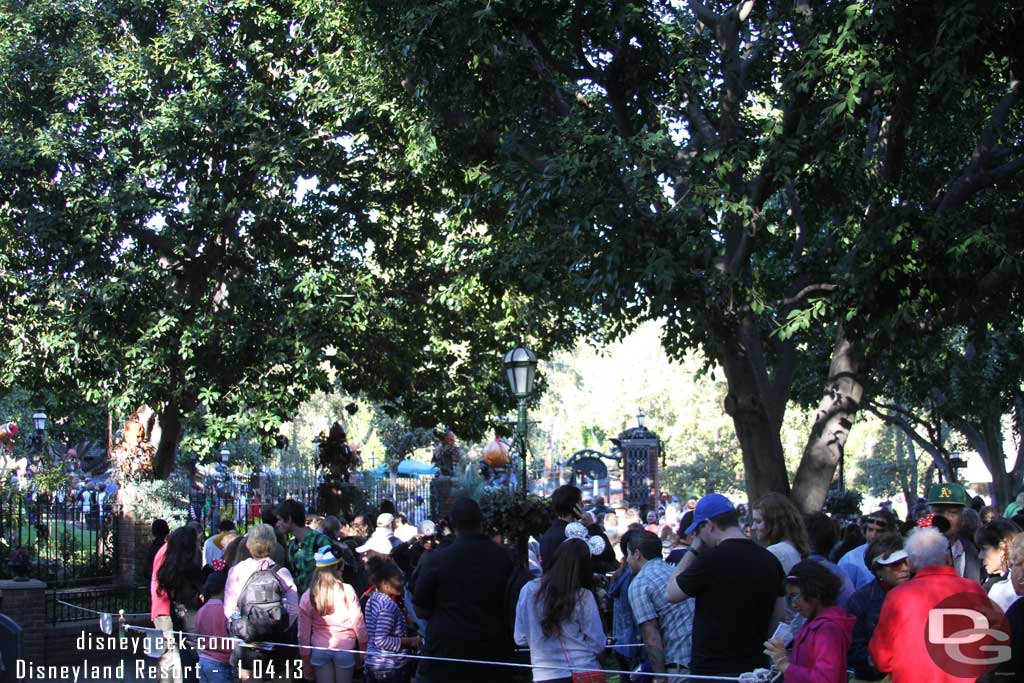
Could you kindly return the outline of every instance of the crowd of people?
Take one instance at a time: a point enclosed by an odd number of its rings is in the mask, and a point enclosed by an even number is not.
[[[469,498],[457,498],[444,518],[408,520],[385,501],[375,516],[312,517],[296,499],[263,508],[260,521],[241,535],[229,518],[207,539],[196,522],[172,531],[157,519],[151,553],[151,617],[157,630],[189,634],[183,641],[170,638],[160,661],[162,679],[182,682],[192,670],[209,683],[268,678],[347,683],[358,673],[364,681],[444,683],[509,681],[517,670],[501,666],[527,650],[534,682],[606,681],[604,670],[616,670],[619,682],[680,680],[703,676],[734,677],[763,668],[783,674],[785,682],[910,681],[1024,680],[1024,520],[1019,509],[980,509],[958,484],[939,484],[903,522],[885,507],[845,525],[823,513],[802,515],[787,497],[773,494],[739,507],[719,493],[652,511],[612,509],[598,496],[585,505],[580,489],[563,485],[550,496],[554,517],[548,531],[528,544],[528,563],[487,531],[479,505]],[[950,607],[952,630],[929,631],[939,607]]]

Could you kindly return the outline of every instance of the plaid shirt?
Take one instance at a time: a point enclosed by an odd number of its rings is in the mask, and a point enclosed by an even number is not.
[[[320,548],[332,546],[330,540],[321,532],[308,528],[301,544],[297,544],[294,539],[289,543],[288,552],[288,559],[289,569],[293,577],[300,597],[308,588],[315,570],[315,554]]]
[[[666,587],[674,571],[674,567],[660,559],[653,559],[648,561],[631,582],[628,593],[630,605],[637,623],[641,624],[654,619],[658,619],[665,651],[665,663],[689,668],[692,646],[692,634],[694,611],[692,598],[676,604],[669,603],[665,598]]]

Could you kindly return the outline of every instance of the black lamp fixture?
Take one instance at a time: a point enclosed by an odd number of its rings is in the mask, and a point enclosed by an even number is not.
[[[33,421],[36,432],[40,434],[46,431],[48,417],[44,409],[40,407],[32,416]]]
[[[536,354],[524,345],[520,344],[505,355],[504,360],[509,385],[514,396],[518,399],[528,398],[532,393],[537,364]]]

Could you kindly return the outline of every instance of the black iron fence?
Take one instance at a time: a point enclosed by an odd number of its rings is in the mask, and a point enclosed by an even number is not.
[[[225,487],[194,490],[189,494],[189,518],[200,521],[209,534],[216,531],[221,520],[232,520],[237,529],[243,530],[260,521],[265,510],[288,498],[302,501],[309,515],[318,511],[318,490],[314,487],[291,488],[276,486],[263,492],[251,490],[248,486]],[[384,499],[394,502],[397,510],[411,520],[421,518],[430,509],[432,476],[400,476],[395,478],[363,472],[354,479],[353,483],[360,491],[361,512],[375,512]]]
[[[47,620],[51,623],[58,623],[98,618],[86,610],[115,614],[122,610],[128,615],[148,614],[150,610],[150,589],[148,585],[112,585],[47,591],[46,600],[46,608]]]
[[[109,583],[113,578],[116,566],[117,534],[116,512],[110,503],[86,505],[55,501],[45,497],[34,499],[20,492],[9,492],[0,497],[0,578],[13,578],[17,573],[41,580],[54,587]]]
[[[393,479],[388,475],[381,476],[363,472],[361,484],[372,510],[378,508],[381,501],[385,499],[390,500],[394,503],[397,511],[403,514],[410,520],[417,520],[427,517],[430,509],[432,476],[397,477]]]
[[[56,500],[45,497],[34,499],[17,490],[0,494],[0,579],[25,576],[47,582],[47,616],[51,624],[88,618],[88,613],[61,604],[65,602],[100,612],[116,613],[120,608],[129,613],[143,613],[149,610],[149,585],[124,584],[118,576],[120,510],[115,502],[84,504],[80,501]],[[221,519],[231,519],[242,534],[254,523],[260,523],[263,511],[289,497],[301,500],[310,514],[317,512],[317,490],[304,486],[264,498],[257,494],[236,496],[205,492],[191,495],[181,505],[187,505],[189,517],[202,523],[207,534],[215,533]],[[432,477],[391,477],[363,473],[356,482],[366,512],[375,512],[383,499],[391,500],[398,511],[415,523],[429,515]]]

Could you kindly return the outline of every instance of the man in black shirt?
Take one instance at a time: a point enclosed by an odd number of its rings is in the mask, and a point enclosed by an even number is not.
[[[738,514],[729,500],[719,494],[709,494],[699,501],[694,512],[694,520],[685,533],[696,535],[689,551],[683,556],[666,588],[668,602],[679,602],[690,597],[695,598],[692,652],[690,672],[696,675],[738,675],[768,665],[768,659],[763,653],[763,643],[772,635],[772,631],[785,615],[783,581],[785,576],[780,563],[770,552],[745,536],[739,526]]]
[[[540,559],[543,571],[547,571],[550,567],[553,560],[554,554],[560,544],[566,540],[565,531],[567,524],[577,520],[582,516],[582,493],[580,489],[571,485],[563,485],[554,491],[551,496],[551,504],[556,517],[551,526],[542,536],[539,542],[540,548]]]
[[[482,515],[478,504],[470,498],[459,498],[453,503],[449,517],[456,533],[456,540],[450,545],[424,554],[419,563],[413,600],[416,616],[427,620],[425,656],[492,661],[509,661],[514,647],[510,630],[505,623],[505,591],[514,566],[514,556],[482,533]],[[426,660],[419,663],[419,680],[428,683],[503,683],[509,678],[510,668],[440,662]]]

